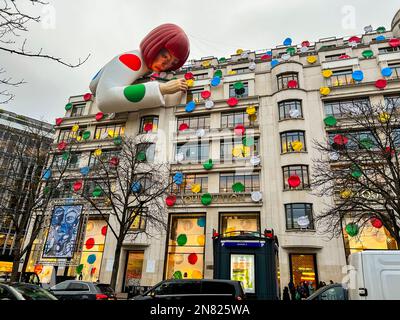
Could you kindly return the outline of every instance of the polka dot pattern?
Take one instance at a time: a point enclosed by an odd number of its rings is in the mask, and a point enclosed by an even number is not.
[[[126,98],[128,100],[135,103],[141,101],[145,95],[146,91],[144,84],[136,84],[138,85],[133,85],[127,86],[124,90],[124,95]]]
[[[141,67],[141,60],[137,55],[131,54],[124,54],[120,56],[119,59],[121,62],[122,63],[129,68],[134,71],[138,71]]]

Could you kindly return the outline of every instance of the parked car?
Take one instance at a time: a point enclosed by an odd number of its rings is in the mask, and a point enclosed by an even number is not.
[[[83,281],[73,280],[66,280],[50,288],[49,291],[54,295],[60,300],[116,300],[116,296],[114,290],[107,284],[96,283]]]
[[[26,283],[10,283],[6,284],[4,283],[0,283],[0,300],[58,300],[54,295],[37,285]]]
[[[348,291],[339,283],[335,283],[337,284],[331,284],[323,287],[319,289],[307,298],[306,300],[348,300]]]
[[[242,285],[240,281],[210,279],[194,280],[184,280],[165,280],[159,283],[141,295],[132,298],[131,300],[152,300],[159,301],[157,300],[173,301],[197,301],[203,298],[211,298],[217,301],[225,300],[227,301],[244,300],[246,297]]]

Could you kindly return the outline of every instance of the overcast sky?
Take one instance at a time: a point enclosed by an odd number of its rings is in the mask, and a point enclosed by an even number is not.
[[[32,50],[42,48],[48,53],[72,63],[91,54],[90,58],[82,67],[71,69],[48,60],[22,57],[0,52],[0,66],[6,69],[7,75],[15,80],[24,79],[27,83],[11,90],[16,96],[14,100],[0,107],[4,109],[53,123],[55,118],[64,115],[64,107],[69,96],[81,94],[88,92],[88,84],[95,73],[114,56],[125,51],[137,49],[142,38],[152,29],[160,24],[168,22],[174,23],[182,27],[188,35],[191,43],[191,54],[189,59],[196,59],[207,56],[227,57],[239,48],[252,50],[267,49],[280,45],[286,37],[291,37],[295,45],[306,39],[312,42],[325,37],[335,36],[340,37],[363,33],[363,27],[370,24],[375,28],[384,25],[388,30],[394,15],[400,7],[399,0],[366,1],[362,0],[287,0],[283,1],[271,0],[204,0],[200,1],[184,0],[79,0],[60,1],[48,0],[50,5],[46,8],[26,6],[28,10],[43,17],[43,23],[32,24],[29,33],[20,37],[22,41],[26,36],[28,40],[27,46]]]

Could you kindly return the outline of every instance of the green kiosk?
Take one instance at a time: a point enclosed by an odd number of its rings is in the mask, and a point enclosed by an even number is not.
[[[278,239],[274,234],[273,230],[265,230],[263,235],[259,232],[238,231],[230,232],[220,235],[214,229],[213,234],[214,264],[214,279],[226,279],[242,281],[243,287],[247,295],[248,299],[267,300],[276,300],[280,299],[280,292],[278,276],[279,269],[278,254]]]

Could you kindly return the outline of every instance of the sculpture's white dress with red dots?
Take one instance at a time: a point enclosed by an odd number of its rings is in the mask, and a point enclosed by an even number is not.
[[[134,84],[136,80],[151,72],[147,67],[139,50],[135,50],[117,56],[110,61],[100,70],[92,80],[90,84],[90,90],[95,95],[97,104],[99,110],[105,113],[109,113],[135,111],[146,108],[160,107],[165,105],[165,101],[160,91],[158,81],[150,81],[146,83]]]

